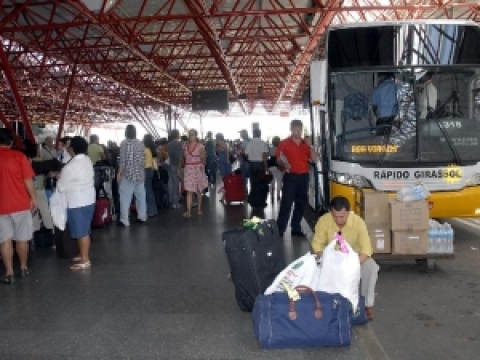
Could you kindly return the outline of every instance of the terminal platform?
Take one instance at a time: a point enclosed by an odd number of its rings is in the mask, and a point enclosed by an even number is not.
[[[94,230],[91,256],[92,268],[84,272],[73,273],[68,268],[71,262],[58,259],[52,249],[37,249],[32,258],[32,273],[29,278],[19,279],[15,285],[0,287],[0,359],[216,359],[220,360],[261,359],[397,360],[460,359],[477,359],[480,352],[480,246],[477,223],[467,221],[455,222],[456,237],[455,260],[438,260],[436,273],[421,273],[415,263],[382,263],[377,290],[376,319],[368,325],[354,330],[352,345],[348,348],[322,349],[261,350],[254,337],[250,314],[241,312],[235,302],[233,286],[227,275],[229,271],[220,234],[225,230],[241,226],[242,220],[252,216],[250,206],[241,204],[225,206],[213,194],[205,200],[204,215],[198,216],[194,210],[191,220],[182,218],[182,210],[164,210],[145,224],[135,224],[127,228],[112,226]],[[291,238],[287,230],[284,241],[287,263],[309,251],[308,239]],[[276,218],[278,207],[275,201],[267,207],[264,214],[266,218]],[[305,230],[311,234],[309,223],[305,221]]]

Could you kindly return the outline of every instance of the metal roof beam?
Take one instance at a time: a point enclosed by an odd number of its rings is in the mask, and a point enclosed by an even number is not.
[[[326,7],[321,18],[313,29],[312,34],[307,44],[297,58],[295,67],[294,69],[287,78],[283,87],[280,92],[274,107],[278,107],[288,92],[295,92],[296,88],[299,84],[312,59],[315,49],[337,12],[332,8],[341,8],[344,0],[331,0]]]

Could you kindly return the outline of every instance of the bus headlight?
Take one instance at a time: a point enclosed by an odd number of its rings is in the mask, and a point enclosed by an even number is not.
[[[471,178],[467,180],[466,185],[467,186],[473,186],[480,185],[480,173],[475,173]]]
[[[344,185],[353,186],[359,188],[373,188],[372,184],[368,179],[363,176],[359,175],[342,173],[331,172],[330,177],[330,179],[334,181]]]

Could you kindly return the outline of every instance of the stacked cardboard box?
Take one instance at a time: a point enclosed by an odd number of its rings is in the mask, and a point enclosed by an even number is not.
[[[366,192],[363,197],[362,206],[362,211],[363,217],[366,223],[372,245],[373,253],[391,253],[391,242],[390,219],[389,199],[387,193],[377,192]]]
[[[396,200],[391,200],[390,205],[392,240],[392,254],[426,254],[428,251],[428,243],[429,213],[428,204],[425,200],[403,203]]]

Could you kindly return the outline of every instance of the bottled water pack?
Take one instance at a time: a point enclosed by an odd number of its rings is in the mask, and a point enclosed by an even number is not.
[[[453,254],[454,250],[453,245],[454,236],[454,232],[450,224],[446,223],[442,224],[435,220],[431,219],[429,221],[429,229],[428,233],[429,245],[429,253],[434,254]]]

